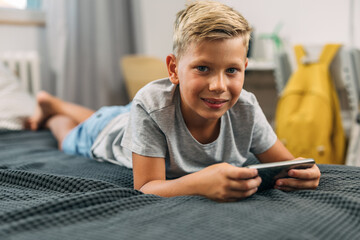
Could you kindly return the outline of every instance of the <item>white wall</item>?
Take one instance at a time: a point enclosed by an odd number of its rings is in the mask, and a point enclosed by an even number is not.
[[[347,45],[351,44],[350,23],[350,2],[354,1],[353,33],[354,35],[353,40],[355,47],[360,48],[360,0],[270,0],[217,0],[232,6],[246,17],[255,30],[255,34],[267,33],[271,33],[277,24],[281,22],[283,26],[280,32],[280,36],[285,40],[285,44],[291,47],[295,44],[313,44],[317,45],[332,42],[341,43]],[[171,50],[172,34],[172,26],[176,12],[180,10],[184,7],[186,0],[138,0],[140,6],[142,35],[142,46],[141,53],[158,56],[163,58]]]
[[[252,0],[250,5],[249,1],[241,0],[219,0],[232,6],[244,15],[255,29],[256,33],[271,33],[277,24],[281,22],[283,24],[283,28],[280,33],[287,40],[292,43],[322,43],[331,41],[347,43],[349,35],[348,32],[349,20],[348,16],[349,12],[349,0],[340,0],[298,0],[294,1],[280,0],[273,0],[269,1],[263,0]]]
[[[0,25],[0,36],[2,36],[0,39],[0,52],[15,50],[31,50],[38,49],[38,45],[39,39],[41,34],[39,29],[35,27],[24,26],[8,25]]]
[[[176,13],[185,7],[186,0],[134,0],[133,7],[134,5],[135,24],[136,28],[135,33],[138,40],[137,47],[139,53],[158,57],[164,60],[169,53],[172,53],[172,45],[173,23],[174,22]]]

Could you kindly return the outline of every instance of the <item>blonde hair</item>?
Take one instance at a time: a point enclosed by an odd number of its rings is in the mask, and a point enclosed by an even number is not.
[[[177,13],[174,25],[173,46],[173,52],[178,58],[186,51],[188,46],[192,43],[197,43],[206,40],[215,40],[235,38],[241,36],[244,42],[244,46],[248,49],[249,42],[252,29],[246,19],[238,12],[232,8],[221,3],[213,1],[198,1],[191,3],[183,10]]]

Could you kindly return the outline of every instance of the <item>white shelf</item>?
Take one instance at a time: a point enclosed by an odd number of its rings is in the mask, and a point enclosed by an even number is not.
[[[45,26],[46,19],[45,14],[45,12],[40,10],[32,10],[24,9],[26,10],[18,9],[12,9],[0,8],[0,26],[1,24],[10,25],[33,25],[42,27]]]
[[[249,59],[247,68],[245,69],[248,71],[270,71],[274,70],[275,66],[274,62],[270,61],[260,60]]]

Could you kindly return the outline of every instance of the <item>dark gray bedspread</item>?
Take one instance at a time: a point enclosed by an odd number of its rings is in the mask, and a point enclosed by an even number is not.
[[[56,142],[48,131],[34,132],[21,131],[19,132],[0,132],[0,239],[123,239],[265,239],[360,239],[360,168],[329,165],[320,165],[322,176],[319,188],[314,191],[308,190],[288,193],[273,189],[260,192],[245,200],[234,203],[217,203],[202,197],[192,196],[165,198],[152,195],[145,195],[132,189],[132,174],[130,170],[107,163],[101,163],[86,158],[66,155],[56,149]]]

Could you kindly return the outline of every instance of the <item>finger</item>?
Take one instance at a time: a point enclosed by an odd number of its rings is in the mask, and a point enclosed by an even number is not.
[[[252,189],[257,188],[260,186],[262,179],[258,176],[255,178],[244,180],[230,180],[229,185],[229,189],[233,190],[234,191],[246,191]]]
[[[319,181],[318,179],[312,180],[305,180],[293,178],[284,178],[282,179],[278,179],[275,184],[275,187],[285,188],[302,189],[316,189],[319,183]]]
[[[228,201],[239,200],[244,199],[251,196],[257,192],[258,188],[256,188],[246,191],[230,191],[224,200]]]
[[[249,169],[249,168],[230,166],[233,167],[228,169],[229,171],[227,177],[228,175],[228,178],[236,180],[243,179],[247,179],[256,178],[254,177],[258,176],[258,170],[256,169]]]
[[[321,173],[320,172],[319,168],[314,164],[311,168],[303,169],[292,169],[288,171],[288,175],[291,177],[301,179],[308,179],[308,180],[312,179],[316,179],[320,178]]]
[[[287,192],[299,190],[299,189],[287,187],[283,186],[283,187],[278,186],[274,186],[274,188],[279,190]]]

